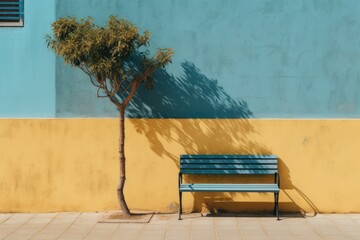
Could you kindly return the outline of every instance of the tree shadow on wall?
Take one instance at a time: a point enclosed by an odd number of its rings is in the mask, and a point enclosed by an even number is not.
[[[181,64],[183,71],[183,75],[179,77],[175,77],[162,69],[157,70],[154,76],[155,82],[155,88],[150,91],[144,88],[140,88],[128,107],[127,112],[127,116],[133,118],[138,118],[142,117],[147,118],[248,118],[252,117],[252,113],[249,109],[246,102],[242,100],[235,100],[224,91],[223,87],[219,86],[217,80],[208,78],[193,64],[189,62],[185,62]]]
[[[133,122],[136,128],[137,132],[145,135],[148,139],[151,145],[152,150],[159,156],[169,156],[179,167],[179,155],[175,156],[164,147],[161,140],[174,141],[181,145],[186,153],[223,153],[229,149],[234,153],[265,154],[271,154],[270,150],[264,146],[249,140],[249,135],[258,135],[254,127],[249,120],[252,116],[252,112],[250,111],[246,102],[242,100],[235,100],[218,84],[216,80],[207,78],[194,64],[186,62],[182,64],[184,74],[177,78],[169,74],[163,69],[158,70],[154,77],[156,86],[154,90],[149,91],[144,88],[139,91],[131,103],[127,110],[127,116],[131,118],[142,117]],[[158,118],[167,118],[165,122]],[[147,123],[151,122],[151,126]]]
[[[272,154],[271,150],[252,139],[260,135],[251,121],[249,120],[253,115],[245,101],[241,100],[235,100],[220,86],[216,80],[207,78],[194,64],[187,62],[182,64],[183,74],[180,78],[169,74],[163,69],[157,70],[155,77],[155,89],[151,91],[141,88],[126,111],[129,118],[142,118],[130,120],[137,132],[146,136],[152,151],[164,161],[170,159],[179,169],[179,154]],[[198,193],[192,193],[194,197],[193,211],[201,211],[203,207],[215,212],[219,210],[240,211],[244,210],[244,206],[249,206],[250,203],[238,202],[232,200],[238,196],[249,197],[248,193]],[[187,182],[253,182],[250,176],[184,176]],[[272,209],[273,203],[251,203],[259,211]],[[282,175],[282,181],[293,188],[288,170],[283,164],[281,169],[287,169],[287,174]],[[289,208],[301,212],[301,208],[293,201]],[[179,151],[167,148],[168,143],[177,144]],[[273,181],[272,176],[261,178],[261,181]],[[165,117],[169,118],[165,120],[159,119]],[[148,117],[157,119],[143,119]],[[248,210],[253,210],[247,207]]]

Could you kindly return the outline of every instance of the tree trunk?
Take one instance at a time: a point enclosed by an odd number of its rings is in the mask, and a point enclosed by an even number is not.
[[[120,107],[119,109],[120,114],[119,116],[120,124],[120,128],[119,149],[119,157],[120,173],[119,184],[117,190],[117,192],[118,200],[124,216],[130,216],[131,214],[129,209],[125,200],[124,194],[123,192],[126,178],[125,163],[126,158],[125,157],[125,150],[124,146],[125,142],[125,117],[124,115],[125,111],[125,107]]]

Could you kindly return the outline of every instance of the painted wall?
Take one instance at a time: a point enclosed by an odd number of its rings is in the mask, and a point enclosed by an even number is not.
[[[0,28],[0,117],[55,117],[84,117],[115,117],[118,113],[106,99],[97,99],[94,89],[82,72],[62,64],[62,59],[55,60],[54,54],[45,49],[44,35],[50,32],[50,24],[55,18],[69,15],[78,17],[93,16],[102,25],[111,14],[129,19],[143,29],[149,29],[153,34],[153,47],[173,47],[176,53],[173,64],[166,69],[158,72],[156,87],[153,91],[140,90],[141,99],[136,100],[129,112],[128,117],[173,118],[248,118],[359,118],[359,59],[359,36],[360,18],[358,14],[360,5],[356,0],[310,1],[244,1],[218,0],[209,2],[204,0],[164,1],[159,0],[139,1],[108,0],[106,4],[93,0],[25,1],[25,28]]]
[[[186,153],[273,153],[280,157],[279,170],[281,175],[282,189],[280,196],[280,211],[360,212],[359,198],[360,189],[355,187],[360,184],[360,163],[357,158],[360,154],[357,144],[360,140],[360,122],[352,120],[290,120],[192,119],[126,119],[127,129],[127,180],[125,192],[130,208],[170,212],[176,211],[178,204],[177,179],[179,154]],[[118,121],[114,119],[69,119],[13,120],[1,119],[0,124],[0,212],[27,211],[35,212],[62,211],[101,211],[109,209],[118,209],[116,191],[118,172],[117,153]],[[273,194],[234,194],[184,193],[184,206],[186,211],[223,209],[234,211],[272,210]],[[249,181],[248,176],[244,179],[219,177],[214,179],[201,178],[196,181]]]
[[[118,123],[116,110],[108,101],[96,98],[96,91],[81,72],[68,66],[46,49],[44,35],[50,32],[50,24],[55,18],[67,15],[95,17],[99,23],[104,23],[108,15],[112,14],[127,18],[143,29],[149,29],[153,34],[153,47],[173,47],[176,53],[173,64],[156,74],[156,88],[150,92],[140,89],[139,95],[128,110],[126,148],[128,160],[128,178],[126,193],[130,208],[172,212],[177,210],[177,185],[178,159],[181,153],[271,153],[279,156],[282,180],[281,211],[360,212],[358,201],[360,192],[352,187],[360,183],[358,155],[359,129],[359,50],[360,4],[356,1],[257,1],[203,0],[163,1],[157,0],[141,1],[107,0],[106,4],[95,0],[39,0],[26,1],[25,28],[0,28],[0,118],[0,139],[0,212],[19,211],[99,211],[118,208],[115,191],[118,173],[117,154]],[[273,196],[264,194],[204,194],[185,194],[185,211],[224,209],[233,211],[250,210],[271,210]],[[215,181],[250,181],[246,179],[219,178]],[[50,116],[54,119],[31,119]],[[160,191],[152,191],[155,184]]]
[[[25,23],[24,27],[0,27],[0,117],[55,117],[55,58],[53,54],[47,50],[44,38],[45,34],[49,34],[51,30],[49,25],[55,20],[55,0],[45,0],[25,1]]]
[[[102,1],[88,0],[63,0],[57,2],[57,18],[68,15],[81,17],[92,16],[102,25],[109,15],[118,15],[134,22],[141,28],[150,30],[153,34],[153,47],[172,47],[176,53],[173,64],[164,71],[158,72],[155,90],[151,92],[144,91],[143,104],[138,100],[128,116],[135,117],[195,118],[240,118],[245,116],[237,107],[246,103],[245,111],[250,110],[254,118],[356,118],[360,116],[360,96],[357,91],[360,87],[360,14],[360,3],[356,0],[285,1],[281,0],[258,1],[248,0],[241,1],[223,0],[208,1],[176,0],[158,0],[140,1],[108,0],[105,5]],[[97,100],[95,91],[82,73],[62,64],[60,59],[57,63],[57,115],[69,117],[113,117],[118,114],[107,100]],[[229,106],[228,97],[234,102]],[[225,112],[217,111],[226,108]]]

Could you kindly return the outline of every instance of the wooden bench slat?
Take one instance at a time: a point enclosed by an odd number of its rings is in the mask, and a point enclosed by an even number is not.
[[[266,188],[267,187],[276,187],[278,190],[278,186],[277,184],[263,183],[183,183],[179,186],[192,187],[211,187],[228,189],[231,188],[239,188],[239,187],[244,189],[260,187]]]
[[[243,164],[277,164],[277,160],[271,159],[267,160],[249,159],[181,159],[180,162],[182,164],[219,164],[217,163],[224,164],[234,164],[238,163]]]
[[[183,192],[194,192],[192,191],[201,192],[254,192],[279,192],[279,189],[277,184],[181,184],[180,187],[180,191]]]
[[[222,170],[204,170],[180,169],[180,173],[185,174],[256,174],[260,175],[265,174],[263,175],[270,174],[274,174],[278,172],[277,170],[261,170],[257,169],[249,170],[226,170],[228,169]]]
[[[255,169],[272,170],[276,170],[277,168],[277,164],[266,165],[260,164],[262,165],[246,164],[200,164],[181,164],[180,167],[180,169],[215,169],[219,170],[224,169]]]
[[[268,159],[275,159],[279,158],[275,155],[235,155],[231,154],[227,155],[218,154],[210,155],[205,155],[201,154],[199,155],[180,155],[180,158],[183,159],[197,159],[201,158],[206,159],[214,159],[212,158],[219,159],[233,159],[231,158],[240,159],[263,159],[261,160]]]

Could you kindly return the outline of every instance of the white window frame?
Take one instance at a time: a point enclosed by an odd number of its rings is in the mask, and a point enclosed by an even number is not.
[[[23,27],[24,25],[24,0],[13,1],[5,0],[0,0],[0,21],[0,27]],[[14,17],[14,18],[19,21],[6,21],[6,19],[2,19],[2,17],[5,18],[8,16],[2,16],[1,13],[3,13],[8,10],[10,11],[6,13],[10,13],[14,12],[13,16],[14,15],[18,15]]]

